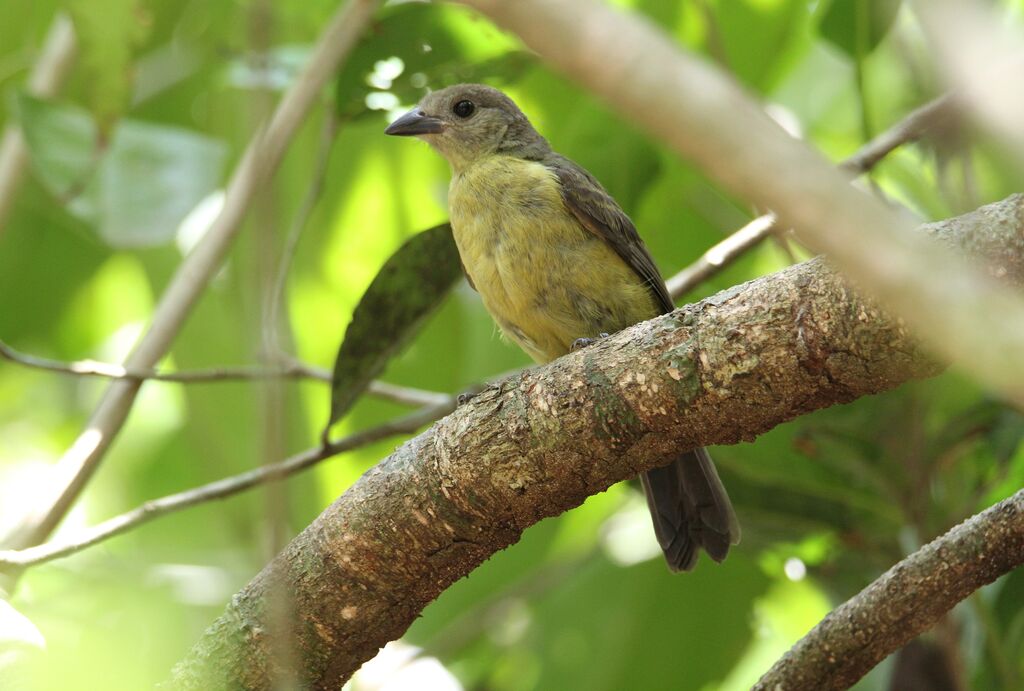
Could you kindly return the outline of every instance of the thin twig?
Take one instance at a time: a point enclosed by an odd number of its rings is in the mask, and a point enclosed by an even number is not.
[[[258,366],[229,366],[198,370],[167,372],[145,368],[135,368],[92,360],[62,361],[43,358],[16,350],[0,340],[0,358],[31,368],[68,375],[142,381],[147,380],[177,383],[201,383],[240,380],[284,379],[311,379],[330,382],[331,377],[329,371],[293,360],[288,362],[278,369],[270,369]]]
[[[901,145],[917,140],[930,130],[945,123],[954,111],[954,97],[950,94],[946,94],[914,110],[903,119],[874,138],[849,157],[839,164],[839,168],[854,175],[860,175],[872,169],[886,156]],[[698,285],[716,275],[738,258],[778,230],[774,214],[769,213],[754,219],[709,249],[697,260],[667,280],[670,294],[675,300],[693,289]]]
[[[956,112],[956,101],[953,94],[945,94],[914,110],[897,123],[875,137],[842,162],[839,166],[842,170],[858,175],[870,170],[896,148],[919,139],[932,129],[943,126]]]
[[[411,433],[454,410],[456,403],[452,396],[442,404],[427,406],[416,412],[379,426],[349,436],[324,446],[303,451],[275,464],[262,466],[246,472],[174,494],[148,501],[135,509],[105,521],[68,538],[54,541],[20,550],[0,551],[0,567],[22,568],[64,557],[120,534],[158,517],[214,500],[225,498],[264,483],[278,481],[312,466],[330,457],[359,448],[391,436]]]
[[[776,217],[769,213],[754,219],[709,249],[697,260],[671,277],[666,282],[670,294],[675,300],[701,283],[716,275],[728,265],[757,245],[776,229]]]
[[[352,49],[368,24],[378,4],[377,0],[350,0],[340,7],[320,37],[307,64],[281,100],[268,124],[254,136],[229,182],[224,207],[199,243],[180,265],[156,308],[149,330],[140,338],[125,363],[126,370],[150,369],[164,356],[209,282],[219,269],[253,201],[277,169],[288,146],[313,105],[320,99],[323,89]],[[3,540],[5,545],[16,549],[38,544],[46,538],[70,509],[127,419],[141,384],[139,380],[118,380],[110,385],[83,431],[61,459],[56,468],[53,493],[22,519],[13,532]]]
[[[47,36],[42,50],[29,78],[27,89],[30,94],[40,98],[51,98],[57,94],[73,63],[77,48],[77,42],[71,20],[62,12],[56,16]],[[29,153],[23,133],[18,125],[12,122],[5,128],[0,146],[0,233],[2,231],[8,216],[11,211],[22,179],[29,160]]]
[[[28,367],[68,375],[142,381],[146,380],[185,384],[198,383],[213,383],[246,380],[287,379],[306,379],[330,383],[332,378],[328,370],[287,357],[282,360],[280,368],[272,369],[256,366],[230,366],[207,369],[171,372],[149,369],[130,369],[121,365],[88,360],[66,362],[48,359],[20,352],[0,340],[0,358]],[[450,398],[447,394],[375,380],[370,383],[367,391],[371,395],[405,405],[421,406],[441,404]]]

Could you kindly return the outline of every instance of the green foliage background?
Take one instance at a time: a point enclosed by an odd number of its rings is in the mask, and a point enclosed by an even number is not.
[[[721,567],[705,561],[691,575],[671,576],[653,550],[645,511],[635,486],[619,485],[559,518],[540,524],[434,603],[406,636],[473,689],[743,689],[832,607],[919,545],[1022,485],[1024,420],[951,372],[931,381],[795,420],[748,444],[713,451],[744,523],[744,542]],[[21,349],[56,359],[122,360],[190,242],[181,222],[190,209],[208,208],[258,123],[301,64],[336,2],[273,3],[185,0],[34,1],[0,7],[0,120],[23,122],[33,166],[7,227],[0,230],[0,337]],[[163,366],[182,369],[256,362],[260,346],[261,286],[312,181],[325,117],[339,118],[323,192],[302,237],[289,284],[290,337],[300,358],[329,368],[358,300],[387,258],[410,236],[446,220],[447,166],[423,144],[382,136],[388,113],[367,105],[408,106],[429,88],[472,79],[507,89],[556,148],[591,170],[631,214],[666,276],[672,274],[751,217],[753,210],[524,51],[517,41],[460,6],[396,2],[381,10],[373,28],[299,136],[224,267],[193,313]],[[0,679],[32,689],[141,689],[158,682],[223,606],[271,556],[267,497],[261,490],[164,518],[70,558],[29,570],[0,619]],[[763,0],[621,0],[616,3],[646,15],[685,46],[720,64],[816,146],[837,160],[941,90],[921,27],[900,2]],[[60,529],[65,535],[155,497],[249,469],[263,460],[267,443],[259,383],[150,384],[85,497]],[[82,429],[104,383],[43,373],[0,362],[0,528],[6,528],[41,495],[48,469]],[[1021,189],[999,147],[978,137],[947,137],[897,150],[870,177],[877,188],[924,219],[944,218]],[[524,355],[500,340],[476,296],[462,281],[385,374],[386,381],[452,393],[526,362]],[[1024,678],[1024,576],[1015,573],[969,599],[952,617],[965,679],[975,689],[1017,689]],[[396,443],[392,439],[334,459],[287,482],[289,534],[299,530]],[[45,103],[23,93],[24,78],[55,12],[70,11],[83,44],[65,96]],[[329,411],[330,393],[322,383],[288,383],[280,428],[288,451],[314,445]],[[796,245],[766,242],[685,299],[692,301],[808,256]],[[398,405],[364,398],[335,429],[336,434],[359,430],[402,413]],[[890,663],[869,676],[858,688],[886,688]],[[1024,2],[1000,2],[1008,22],[1021,24]]]

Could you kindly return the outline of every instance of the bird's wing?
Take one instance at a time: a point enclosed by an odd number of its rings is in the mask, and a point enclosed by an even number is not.
[[[594,177],[570,160],[556,154],[550,154],[544,162],[557,176],[560,184],[562,198],[567,208],[584,228],[609,244],[614,250],[641,279],[651,292],[663,314],[672,311],[674,306],[665,284],[651,256],[630,219]]]

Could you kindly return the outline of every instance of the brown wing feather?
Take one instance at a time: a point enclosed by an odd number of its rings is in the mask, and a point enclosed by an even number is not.
[[[706,450],[701,448],[683,455],[670,465],[647,472],[641,478],[652,516],[656,534],[670,569],[674,571],[687,571],[695,566],[700,547],[716,562],[724,559],[732,545],[739,541],[740,531],[733,507]],[[626,263],[645,283],[663,312],[670,312],[674,307],[664,282],[630,219],[592,176],[571,161],[552,153],[544,161],[557,175],[561,184],[561,195],[566,206],[584,228],[609,244]]]
[[[593,176],[570,160],[552,153],[543,163],[553,170],[559,178],[562,198],[566,206],[584,228],[608,243],[626,263],[642,280],[651,292],[663,313],[672,311],[674,306],[663,279],[631,220]]]

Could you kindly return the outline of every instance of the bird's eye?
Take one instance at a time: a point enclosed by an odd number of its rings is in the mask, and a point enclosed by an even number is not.
[[[453,107],[453,111],[459,118],[468,118],[475,110],[475,106],[470,100],[463,100],[456,103]]]

